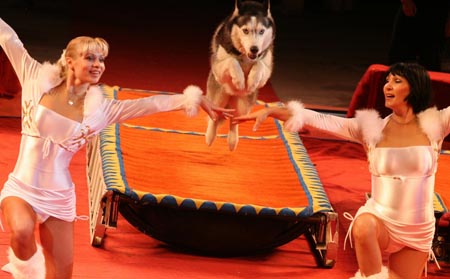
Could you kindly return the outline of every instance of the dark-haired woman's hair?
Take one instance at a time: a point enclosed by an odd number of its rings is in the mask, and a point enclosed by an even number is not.
[[[431,82],[430,77],[426,69],[422,66],[416,63],[405,63],[401,62],[392,65],[389,70],[387,74],[397,75],[402,77],[406,79],[410,85],[410,93],[406,99],[407,103],[413,108],[413,112],[417,114],[418,113],[430,107],[432,100],[432,93]]]

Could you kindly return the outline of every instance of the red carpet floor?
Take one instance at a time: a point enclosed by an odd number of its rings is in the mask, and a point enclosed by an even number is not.
[[[343,212],[355,213],[357,208],[364,202],[364,193],[369,190],[367,164],[361,146],[305,138],[304,143],[318,171],[334,209],[340,214],[340,246],[336,265],[331,269],[318,268],[305,240],[301,238],[280,247],[271,253],[249,257],[229,258],[215,258],[192,255],[175,250],[139,232],[120,217],[117,230],[108,230],[103,249],[90,246],[88,221],[77,221],[75,228],[75,265],[73,278],[117,279],[170,278],[204,279],[217,278],[261,278],[265,279],[304,278],[347,278],[354,274],[357,268],[354,252],[350,247],[343,251],[343,240],[350,222],[341,217]],[[193,15],[178,13],[177,20],[167,19],[155,9],[150,11],[142,9],[130,24],[130,14],[120,12],[120,4],[113,15],[107,6],[88,14],[82,3],[72,11],[75,15],[83,11],[83,17],[74,17],[72,35],[94,35],[106,38],[111,43],[111,51],[107,61],[107,71],[102,81],[106,84],[138,89],[180,92],[187,84],[197,84],[205,88],[208,65],[209,41],[215,24],[204,24],[204,22],[216,22],[223,16],[208,11],[200,21],[193,20]],[[0,182],[4,182],[12,169],[17,155],[20,130],[19,119],[1,118],[0,123]],[[78,215],[88,215],[88,202],[85,169],[85,153],[83,149],[74,159],[71,168],[77,189]],[[450,268],[447,264],[441,271],[436,270],[434,264],[430,264],[428,278],[449,278]],[[8,244],[8,233],[0,233],[0,265],[6,263],[6,251]],[[278,100],[269,83],[261,92],[260,99],[267,101]],[[9,274],[0,272],[0,278],[11,278]],[[450,161],[439,167],[446,165],[448,174]],[[448,179],[443,186],[450,188]],[[193,43],[193,34],[197,38]],[[176,24],[178,20],[184,25]]]
[[[227,258],[216,258],[193,255],[176,250],[139,232],[120,216],[117,230],[108,229],[103,248],[95,248],[90,245],[89,234],[89,226],[87,221],[77,221],[75,228],[75,263],[74,278],[115,278],[119,279],[154,278],[273,278],[348,278],[357,268],[353,249],[343,250],[343,239],[350,222],[341,217],[342,213],[346,211],[353,214],[364,201],[363,195],[369,188],[366,163],[363,152],[358,145],[329,141],[304,138],[304,143],[318,171],[330,200],[336,211],[340,213],[340,246],[336,265],[331,269],[317,268],[313,257],[309,250],[307,243],[302,237],[276,249],[271,253],[249,257]],[[3,151],[0,160],[0,180],[4,182],[15,161],[19,139],[19,119],[0,118],[0,147]],[[85,153],[83,149],[74,159],[71,169],[77,187],[78,215],[88,215],[88,202],[85,172]],[[450,266],[443,264],[443,270],[437,271],[434,264],[430,264],[428,278],[447,278],[450,273]],[[0,239],[0,257],[0,264],[6,263],[6,249],[8,245],[8,233],[1,233]],[[441,170],[448,174],[450,167],[450,161],[446,157],[445,164],[441,164]],[[448,178],[442,175],[437,180],[448,185]],[[0,278],[12,278],[6,273],[0,272]]]

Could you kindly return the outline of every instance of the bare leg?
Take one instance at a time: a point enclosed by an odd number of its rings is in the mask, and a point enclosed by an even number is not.
[[[389,242],[389,236],[382,222],[375,216],[368,213],[359,215],[353,224],[352,231],[353,237],[355,241],[355,249],[358,263],[361,274],[367,277],[381,272],[382,262],[382,258],[381,251],[385,249]]]
[[[51,217],[39,226],[40,232],[41,243],[43,247],[46,260],[47,275],[46,279],[68,279],[72,277],[73,265],[73,243],[74,223],[60,220],[53,217]]]
[[[10,229],[11,234],[10,243],[10,248],[8,251],[8,257],[9,263],[2,268],[2,269],[11,273],[14,278],[22,278],[45,279],[45,260],[41,248],[36,243],[35,235],[36,215],[33,209],[27,202],[20,198],[16,197],[7,197],[2,202],[2,208],[5,219]]]
[[[428,257],[428,253],[415,250],[408,247],[406,247],[398,252],[394,253],[389,256],[389,261],[390,279],[415,279],[422,278],[422,274]]]
[[[36,215],[30,205],[22,199],[17,197],[7,197],[2,202],[2,209],[4,218],[6,221],[11,232],[10,245],[17,258],[21,260],[26,260],[33,256],[37,250],[35,236]]]

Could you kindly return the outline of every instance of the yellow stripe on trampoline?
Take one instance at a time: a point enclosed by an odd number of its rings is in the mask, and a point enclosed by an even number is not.
[[[129,196],[137,200],[145,200],[156,204],[171,203],[178,206],[185,205],[189,205],[196,209],[204,207],[220,210],[232,207],[235,212],[245,214],[249,212],[262,213],[277,215],[309,216],[317,212],[324,212],[333,211],[331,206],[315,169],[297,133],[289,133],[282,129],[282,122],[274,121],[279,134],[266,135],[262,136],[242,136],[243,138],[252,139],[264,139],[269,146],[273,140],[279,141],[281,137],[286,150],[280,150],[280,156],[288,156],[291,163],[298,177],[298,182],[301,187],[298,191],[302,190],[307,197],[307,203],[284,207],[265,205],[250,203],[239,203],[229,202],[222,200],[208,200],[169,194],[171,190],[167,190],[168,193],[152,193],[134,188],[127,184],[127,176],[125,172],[124,161],[122,157],[120,130],[125,129],[151,131],[155,131],[167,133],[178,133],[188,135],[204,135],[204,133],[190,131],[174,130],[126,123],[121,125],[119,124],[109,126],[100,135],[101,144],[100,144],[103,168],[105,177],[105,182],[109,190],[114,190]],[[116,98],[121,89],[118,87],[112,87],[102,86],[107,98]],[[275,103],[267,104],[263,102],[258,102],[259,105],[282,105],[279,103]],[[143,94],[159,94],[159,92],[143,92]],[[273,148],[279,148],[277,145]]]

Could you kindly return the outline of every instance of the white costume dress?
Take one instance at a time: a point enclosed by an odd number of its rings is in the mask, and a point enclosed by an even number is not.
[[[183,94],[156,96],[131,100],[115,100],[105,99],[99,86],[91,86],[86,95],[84,103],[84,115],[81,123],[65,117],[39,104],[41,97],[52,88],[61,83],[58,67],[47,63],[41,64],[30,56],[16,34],[4,21],[0,18],[0,44],[7,55],[13,66],[22,86],[22,135],[20,147],[20,151],[16,165],[5,184],[1,193],[0,201],[9,196],[16,196],[22,198],[31,205],[38,215],[40,223],[50,216],[71,222],[76,218],[75,195],[75,189],[69,171],[69,165],[74,153],[84,146],[87,140],[107,126],[113,123],[154,113],[179,109],[185,109],[189,116],[196,114],[200,100],[201,91],[198,87],[192,86],[187,87]]]
[[[435,176],[439,154],[443,139],[450,133],[450,107],[440,110],[433,108],[428,109],[418,115],[419,125],[430,141],[430,146],[414,146],[398,148],[375,147],[381,139],[383,130],[391,116],[381,119],[375,110],[364,110],[358,111],[355,118],[347,118],[324,114],[303,108],[301,104],[295,101],[289,103],[288,108],[294,115],[285,123],[286,129],[298,131],[304,125],[325,131],[344,139],[362,144],[366,150],[372,181],[372,187],[371,196],[363,206],[357,211],[356,216],[366,212],[374,214],[383,221],[390,235],[390,242],[387,252],[395,252],[406,246],[425,252],[430,252],[435,229],[435,221],[433,204]]]

